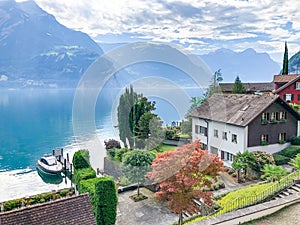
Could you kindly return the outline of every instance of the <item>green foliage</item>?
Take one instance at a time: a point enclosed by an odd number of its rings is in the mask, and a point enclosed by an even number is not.
[[[299,171],[300,171],[300,154],[297,154],[295,158],[290,161],[289,164],[295,169]]]
[[[87,167],[89,168],[78,169],[74,170],[74,182],[77,184],[79,184],[81,180],[85,180],[89,179],[94,178],[96,177],[96,173],[94,169],[91,167]]]
[[[291,144],[294,145],[300,145],[300,136],[293,136],[291,139]]]
[[[163,129],[162,126],[163,123],[159,117],[156,116],[152,118],[150,123],[149,124],[149,132],[150,132],[148,137],[145,141],[146,146],[144,147],[148,150],[156,149],[157,150],[165,138],[164,136],[165,134]]]
[[[150,152],[141,150],[132,150],[126,154],[122,163],[122,169],[124,173],[131,183],[132,182],[137,182],[138,184],[138,195],[139,193],[139,183],[144,182],[146,173],[150,171],[151,169],[151,164],[155,157]]]
[[[284,54],[283,63],[282,75],[287,75],[288,73],[288,51],[287,42],[285,42],[285,50]]]
[[[290,160],[290,158],[277,153],[273,155],[275,162],[276,165],[282,165],[287,164]]]
[[[3,207],[4,212],[9,211],[16,208],[21,207],[21,205],[22,199],[14,199],[16,200],[12,200],[4,202]]]
[[[294,158],[299,152],[300,154],[300,146],[290,146],[277,153],[275,154],[279,154],[285,156],[289,158]]]
[[[251,168],[255,171],[259,172],[263,168],[265,164],[274,164],[275,162],[273,156],[270,154],[265,152],[257,151],[258,152],[253,152],[254,159],[251,163],[250,168]]]
[[[280,179],[282,177],[286,175],[287,171],[286,169],[281,166],[279,166],[271,164],[266,164],[262,170],[261,170],[264,174],[260,177],[265,178],[273,182]]]
[[[190,108],[188,112],[190,112],[197,108],[204,102],[206,98],[203,96],[201,97],[192,97],[190,103],[191,101],[191,105]]]
[[[126,148],[121,148],[123,149],[116,149],[115,154],[115,159],[116,159],[121,162],[122,162],[123,158],[123,156],[130,150]]]
[[[238,94],[242,94],[246,93],[246,92],[245,88],[244,88],[242,83],[238,75],[235,80],[235,82],[233,86],[232,93]]]
[[[181,127],[181,132],[184,134],[188,134],[190,137],[192,133],[192,120],[190,116],[187,120],[181,122],[180,129]]]
[[[96,219],[98,225],[111,225],[115,224],[116,220],[117,208],[117,192],[116,188],[115,183],[112,177],[108,176],[107,177],[103,177],[86,180],[82,180],[80,183],[80,187],[79,192],[84,193],[89,192],[90,197]]]
[[[74,169],[80,169],[90,167],[89,155],[89,151],[87,150],[80,150],[76,152],[75,153],[73,157],[72,164],[73,162]]]

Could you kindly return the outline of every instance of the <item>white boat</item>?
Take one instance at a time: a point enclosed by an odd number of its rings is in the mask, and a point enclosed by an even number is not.
[[[61,172],[62,170],[62,164],[58,161],[57,160],[55,156],[44,156],[43,158],[42,156],[40,160],[38,160],[37,165],[40,169],[47,173],[53,174],[57,174]]]

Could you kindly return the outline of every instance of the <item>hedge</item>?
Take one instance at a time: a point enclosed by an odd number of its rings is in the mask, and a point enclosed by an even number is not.
[[[81,180],[85,180],[89,179],[94,178],[96,177],[96,173],[94,169],[91,167],[87,167],[89,168],[77,169],[74,171],[74,182],[78,185],[79,185]]]
[[[79,189],[78,189],[80,193],[84,193],[89,192],[91,201],[96,219],[98,225],[111,225],[115,224],[116,220],[117,210],[117,193],[115,183],[113,177],[107,176],[108,177],[92,178],[94,179],[84,180],[80,181]]]
[[[74,153],[76,154],[74,154],[72,162],[75,170],[78,169],[86,168],[90,167],[90,163],[89,159],[90,159],[89,155],[89,151],[87,150],[80,150],[76,152]]]
[[[275,154],[273,155],[274,159],[276,165],[282,165],[287,164],[290,160],[290,158],[280,154]]]

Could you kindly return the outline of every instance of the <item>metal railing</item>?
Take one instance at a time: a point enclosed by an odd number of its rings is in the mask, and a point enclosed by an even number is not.
[[[218,211],[211,215],[211,217],[217,216],[237,209],[243,208],[260,203],[271,197],[275,195],[281,191],[289,187],[294,184],[294,179],[300,179],[300,171],[296,171],[292,173],[275,182],[272,186],[269,187],[255,195],[244,196],[242,197],[238,197],[229,202],[225,205]]]

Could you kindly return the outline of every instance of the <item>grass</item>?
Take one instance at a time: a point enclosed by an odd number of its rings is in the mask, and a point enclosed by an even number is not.
[[[175,149],[176,147],[177,149],[177,146],[162,144],[159,146],[159,148],[158,152],[161,152],[162,153],[167,151],[171,151]]]

